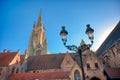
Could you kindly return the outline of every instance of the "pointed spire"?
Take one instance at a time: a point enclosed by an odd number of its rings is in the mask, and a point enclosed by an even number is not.
[[[40,9],[40,16],[39,17],[37,26],[40,27],[38,26],[42,26],[42,11]]]
[[[82,38],[80,45],[81,46],[86,45],[83,39]]]

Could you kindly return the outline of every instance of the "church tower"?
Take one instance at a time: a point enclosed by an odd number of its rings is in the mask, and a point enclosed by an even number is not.
[[[35,23],[34,22],[32,33],[31,35],[29,44],[27,52],[28,56],[34,56],[47,54],[47,43],[46,38],[44,25],[43,27],[42,22],[42,12],[40,12],[40,16],[39,16],[37,24]]]

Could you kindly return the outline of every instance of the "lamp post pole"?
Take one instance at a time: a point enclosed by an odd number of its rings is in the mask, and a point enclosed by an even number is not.
[[[85,76],[84,71],[82,58],[82,52],[79,48],[78,50],[78,53],[80,57],[80,60],[82,73],[83,80],[85,80]]]
[[[84,50],[90,49],[91,45],[92,47],[94,37],[93,34],[94,30],[91,28],[89,24],[85,26],[87,26],[86,32],[85,33],[89,36],[87,37],[91,40],[91,44],[85,44],[82,39],[82,43],[83,42],[78,48],[76,45],[66,45],[68,32],[65,30],[65,26],[62,26],[62,30],[61,30],[60,34],[62,38],[63,43],[66,48],[72,51],[76,51],[79,55],[80,57],[80,61],[82,73],[83,80],[85,80],[84,68],[83,67],[82,53]]]

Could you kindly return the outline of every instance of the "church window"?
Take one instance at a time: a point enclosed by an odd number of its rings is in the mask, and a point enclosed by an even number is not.
[[[38,45],[38,48],[41,48],[40,42]]]
[[[115,58],[115,53],[112,48],[113,57],[114,56]]]
[[[89,68],[90,70],[90,64],[88,63],[86,65],[88,70]]]
[[[95,68],[99,68],[98,63],[95,63]]]
[[[23,66],[21,69],[21,72],[23,72]]]
[[[1,76],[2,69],[1,67],[0,70],[0,74]]]
[[[12,68],[12,73],[14,73],[15,67]]]
[[[37,55],[41,54],[41,50],[37,50],[36,52],[36,56]]]
[[[74,80],[80,80],[80,74],[78,70],[77,69],[74,73]]]
[[[16,73],[20,72],[19,71],[18,67],[16,70]]]

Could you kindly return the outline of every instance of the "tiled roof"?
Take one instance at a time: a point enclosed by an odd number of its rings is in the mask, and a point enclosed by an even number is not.
[[[26,55],[20,55],[20,64],[22,64],[24,60],[25,56]]]
[[[47,55],[43,55],[37,56],[32,56],[28,58],[28,70],[37,70],[40,69],[38,70],[51,69],[59,69],[61,64],[64,57],[64,54],[51,54]]]
[[[59,79],[68,79],[69,75],[68,77],[68,72],[42,72],[40,73],[23,73],[13,74],[10,76],[8,80],[53,80],[56,79],[54,80]]]
[[[7,52],[5,53],[0,53],[0,67],[8,66],[11,61],[12,61],[15,56],[16,56],[17,52]]]
[[[27,67],[28,67],[28,71],[31,70],[38,70],[51,69],[60,69],[60,66],[62,62],[64,57],[65,57],[65,54],[50,54],[48,55],[44,55],[36,56],[32,56],[28,58]],[[70,54],[73,59],[74,60],[78,62],[78,65],[80,63],[79,60],[80,62],[79,55],[78,57],[75,53],[71,53],[73,54]]]
[[[120,80],[120,68],[106,68],[105,70],[109,77],[112,78],[119,78]]]

